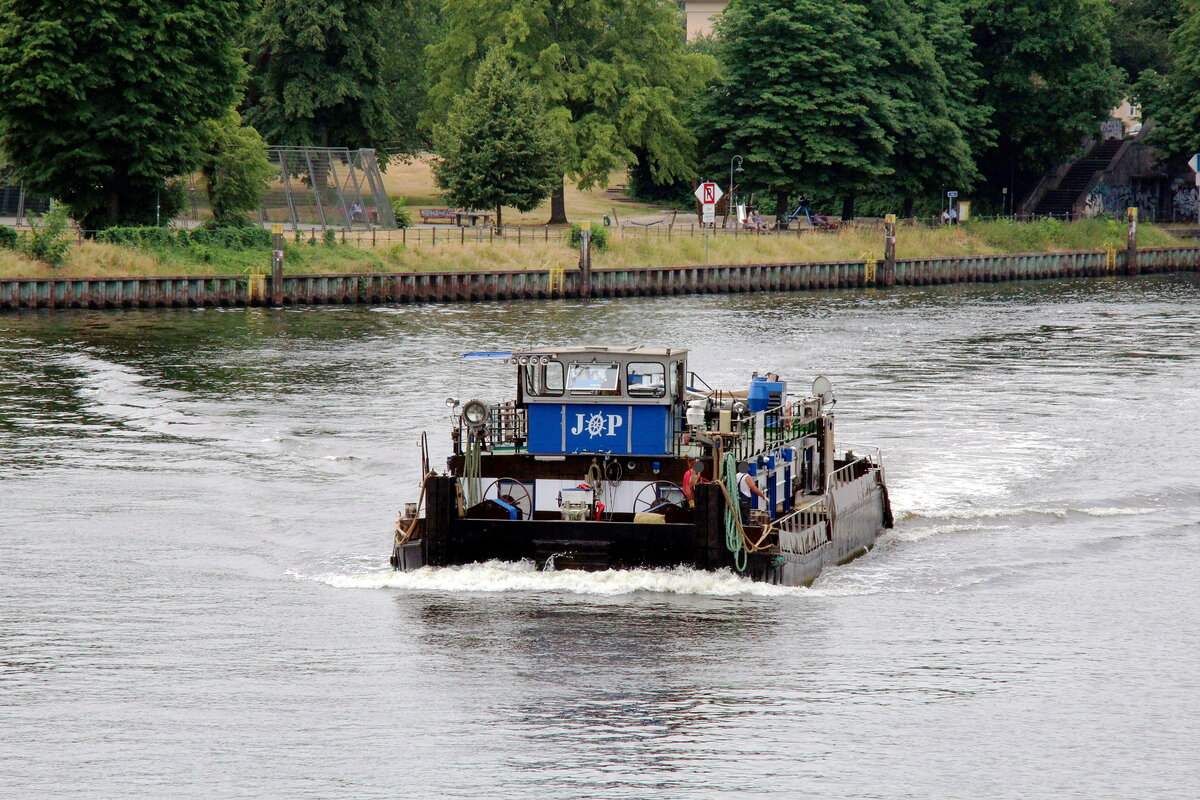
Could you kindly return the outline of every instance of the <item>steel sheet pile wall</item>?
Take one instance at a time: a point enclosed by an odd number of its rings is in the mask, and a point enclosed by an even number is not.
[[[563,272],[560,289],[546,270],[448,273],[391,273],[352,275],[291,275],[284,278],[284,302],[291,304],[400,303],[535,299],[559,296],[572,297],[580,294],[579,273],[573,270]],[[592,297],[610,297],[830,289],[883,285],[883,263],[845,262],[593,269]],[[0,279],[0,309],[175,307],[263,305],[270,293],[250,299],[246,276],[209,276],[197,277]],[[1076,251],[1046,254],[987,255],[896,260],[896,285],[922,285],[1115,275],[1126,272],[1125,252]],[[1142,273],[1200,270],[1200,246],[1138,250],[1137,264]]]

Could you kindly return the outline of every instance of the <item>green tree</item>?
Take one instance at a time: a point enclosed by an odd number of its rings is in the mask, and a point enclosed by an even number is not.
[[[948,0],[913,0],[911,6],[904,0],[876,0],[869,5],[870,23],[880,43],[886,67],[871,77],[880,81],[880,89],[892,99],[894,128],[889,132],[894,143],[893,176],[886,185],[902,203],[902,216],[912,217],[915,196],[939,197],[946,188],[969,189],[979,176],[974,155],[993,141],[988,125],[991,109],[975,99],[980,88],[979,67],[971,57],[972,45],[957,4]]]
[[[1110,59],[1109,27],[1111,12],[1104,0],[970,0],[966,15],[976,47],[975,55],[989,76],[979,92],[979,101],[993,109],[992,125],[997,132],[996,145],[987,152],[979,165],[990,184],[1013,187],[1019,197],[1046,169],[1071,157],[1079,148],[1082,137],[1097,134],[1098,125],[1121,98],[1121,75]]]
[[[541,101],[533,86],[517,73],[502,52],[497,50],[488,54],[477,71],[471,87],[455,99],[445,125],[440,128],[434,144],[440,158],[433,166],[435,178],[451,204],[464,208],[496,208],[497,227],[502,225],[502,207],[507,205],[523,212],[531,211],[547,198],[561,180],[562,168],[559,150]]]
[[[1143,72],[1136,86],[1135,93],[1143,108],[1143,114],[1155,121],[1151,135],[1153,143],[1171,159],[1185,159],[1200,151],[1200,0],[1190,0],[1186,7],[1182,24],[1170,34],[1167,66],[1163,75],[1151,69]]]
[[[736,153],[745,157],[745,185],[774,194],[776,214],[784,213],[787,195],[803,187],[846,199],[850,207],[854,195],[893,175],[892,156],[895,150],[889,132],[897,128],[892,104],[872,76],[887,66],[878,41],[868,32],[866,8],[853,2],[828,3],[817,0],[733,0],[717,23],[723,75],[707,99],[702,117],[707,120],[705,146],[712,175]]]
[[[250,224],[245,213],[255,211],[259,208],[269,180],[278,173],[267,159],[266,144],[254,128],[245,127],[236,111],[230,110],[223,118],[207,123],[207,139],[201,168],[205,181],[215,224],[219,227],[238,227]]]
[[[1108,0],[1113,13],[1110,37],[1113,63],[1123,71],[1126,81],[1133,82],[1146,70],[1154,70],[1161,73],[1167,71],[1169,60],[1168,37],[1184,20],[1185,3],[1181,0]]]
[[[222,115],[237,99],[244,71],[239,53],[227,34],[243,25],[249,10],[248,0],[78,0],[68,3],[45,0],[5,0],[0,3],[0,147],[7,151],[33,191],[54,197],[68,205],[73,216],[88,230],[123,223],[152,223],[155,217],[156,194],[166,179],[192,170],[198,162],[206,122]]]
[[[424,86],[416,57],[426,42],[431,26],[430,0],[384,0],[368,3],[348,3],[343,0],[265,0],[250,29],[251,80],[243,113],[246,120],[271,144],[376,148],[384,161],[389,148],[410,151],[417,146],[415,114],[420,109]],[[421,91],[412,91],[413,81]]]
[[[695,137],[681,120],[682,104],[708,80],[715,67],[712,57],[686,50],[680,7],[660,0],[526,0],[517,4],[503,0],[445,0],[442,11],[447,33],[443,40],[430,48],[431,112],[426,119],[433,128],[446,118],[455,96],[467,89],[485,53],[497,48],[509,55],[517,72],[528,77],[547,105],[549,124],[562,144],[565,173],[585,189],[605,184],[611,172],[635,162],[635,148],[645,148],[654,179],[659,182],[692,177],[695,167]],[[567,222],[561,183],[552,196],[551,224]]]

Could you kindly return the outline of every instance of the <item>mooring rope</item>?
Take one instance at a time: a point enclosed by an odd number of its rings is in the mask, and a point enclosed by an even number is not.
[[[426,488],[429,480],[435,473],[429,471],[422,480],[419,496],[416,507],[416,512],[410,523],[406,529],[402,524],[403,520],[403,511],[395,526],[395,545],[401,545],[407,542],[411,537],[420,519],[420,515],[426,492]]]
[[[774,528],[769,521],[765,524],[757,541],[751,541],[741,521],[740,506],[734,499],[738,497],[736,460],[732,454],[726,453],[722,459],[721,480],[716,482],[725,500],[725,523],[726,545],[734,557],[734,563],[737,571],[742,572],[746,569],[748,554],[770,549],[771,545],[767,542]]]
[[[746,538],[740,515],[740,506],[735,506],[732,499],[738,496],[736,460],[732,454],[726,452],[722,464],[722,480],[719,484],[726,501],[725,518],[725,536],[727,549],[733,554],[734,565],[738,572],[745,572],[748,555],[745,545]]]

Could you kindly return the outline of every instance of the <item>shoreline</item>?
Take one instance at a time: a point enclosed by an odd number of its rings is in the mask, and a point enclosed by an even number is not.
[[[804,291],[853,288],[886,289],[886,285],[909,286],[1066,278],[1099,278],[1126,275],[1200,271],[1200,244],[1186,247],[1138,248],[1133,265],[1127,264],[1127,251],[1104,250],[953,256],[896,259],[892,282],[887,280],[884,262],[872,259],[814,262],[780,262],[694,266],[592,268],[589,286],[578,269],[480,270],[464,272],[392,272],[283,275],[283,305],[317,305],[367,303],[445,303],[780,291]],[[225,275],[75,278],[0,278],[0,310],[34,309],[269,306],[272,289],[270,276]]]

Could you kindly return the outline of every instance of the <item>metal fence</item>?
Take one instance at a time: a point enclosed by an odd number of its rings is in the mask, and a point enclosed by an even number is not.
[[[282,223],[293,232],[305,228],[352,230],[396,229],[396,222],[383,182],[374,150],[320,147],[269,147],[268,159],[279,172],[278,180],[273,183],[264,197],[259,220],[265,223]]]

